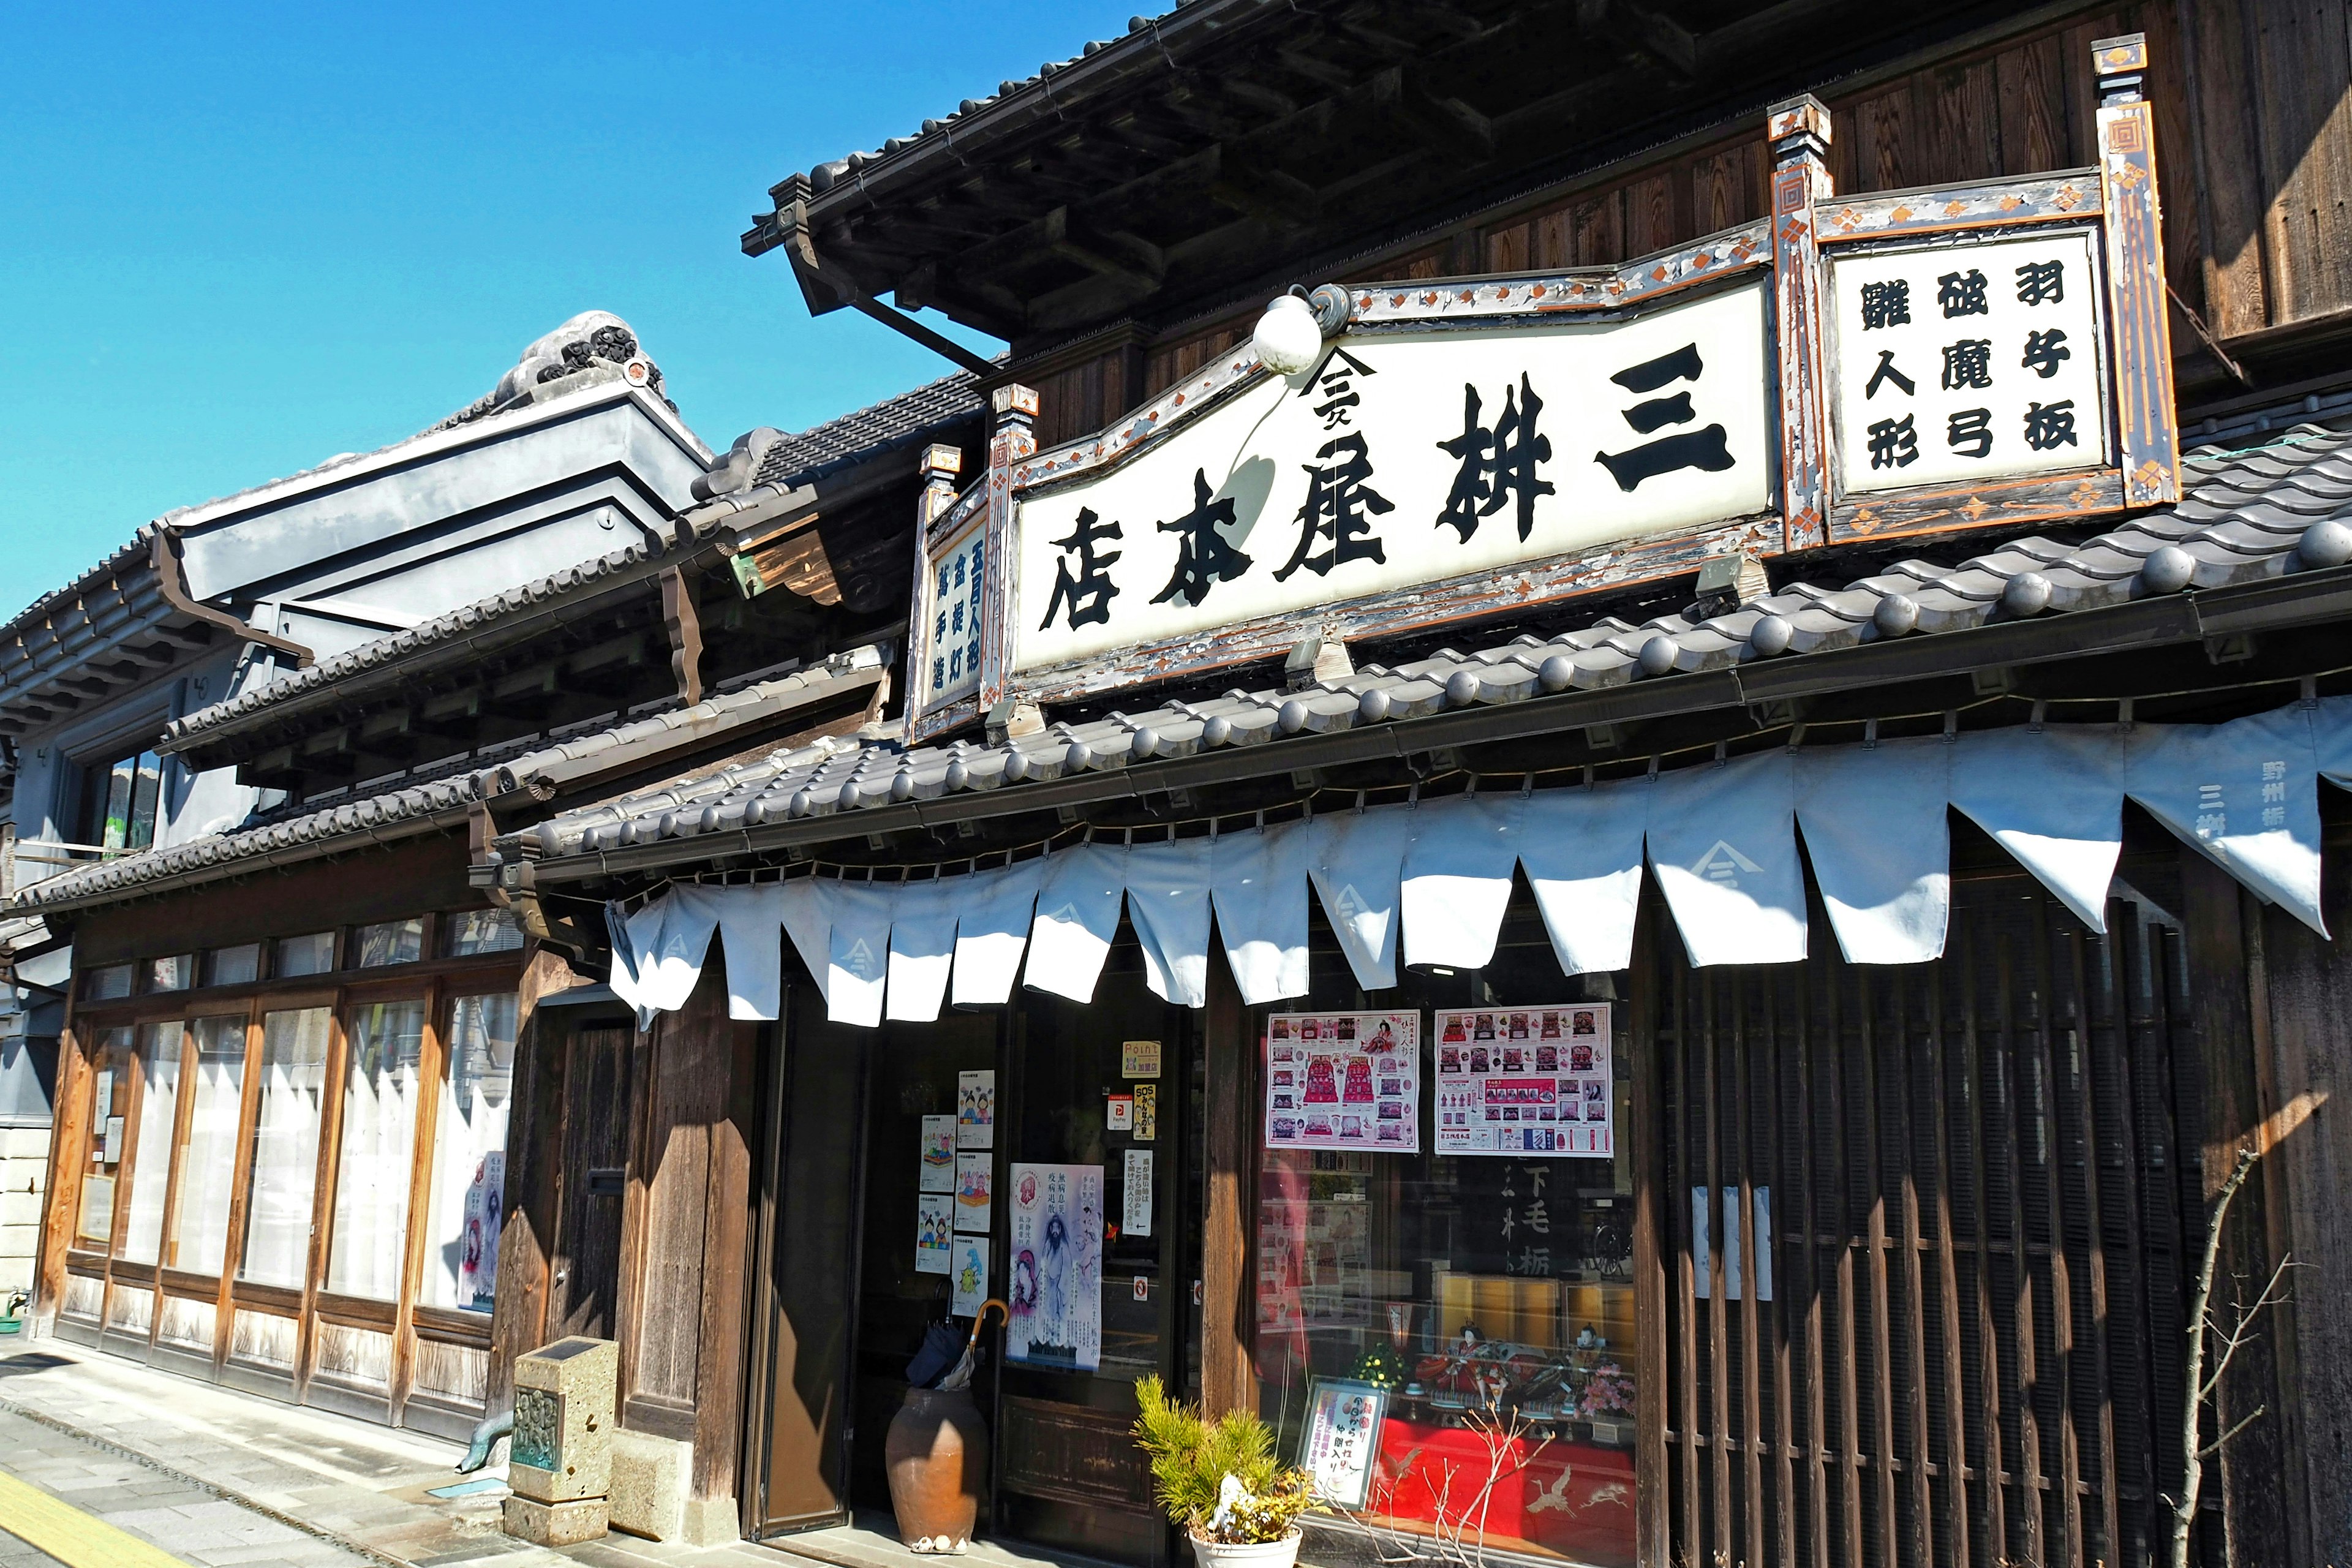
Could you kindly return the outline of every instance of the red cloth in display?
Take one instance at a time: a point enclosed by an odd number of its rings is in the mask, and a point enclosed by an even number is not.
[[[1501,1474],[1486,1503],[1486,1543],[1507,1551],[1514,1539],[1599,1568],[1633,1568],[1635,1528],[1633,1456],[1629,1450],[1523,1436],[1509,1443],[1501,1457]],[[1475,1430],[1423,1424],[1391,1416],[1383,1426],[1372,1511],[1401,1520],[1435,1523],[1442,1501],[1450,1521],[1473,1505],[1491,1464],[1487,1442]]]

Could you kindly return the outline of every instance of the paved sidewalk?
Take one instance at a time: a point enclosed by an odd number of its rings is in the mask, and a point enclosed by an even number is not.
[[[854,1525],[780,1538],[772,1542],[692,1550],[619,1534],[557,1552],[530,1546],[499,1532],[504,1464],[481,1471],[496,1484],[456,1499],[430,1495],[468,1479],[455,1474],[459,1445],[177,1377],[110,1354],[49,1339],[0,1348],[0,1470],[200,1568],[921,1568],[939,1560],[911,1553],[896,1539],[889,1518],[860,1514]],[[1072,1568],[1078,1559],[978,1542],[964,1562],[977,1568]],[[0,1516],[0,1568],[51,1568],[58,1561],[8,1535]]]

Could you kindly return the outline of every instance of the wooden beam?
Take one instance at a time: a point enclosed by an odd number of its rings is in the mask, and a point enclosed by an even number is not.
[[[703,650],[702,632],[693,594],[693,580],[683,566],[664,569],[659,577],[663,616],[671,647],[673,676],[681,702],[689,707],[701,701],[703,689],[699,668]]]
[[[1234,1410],[1256,1413],[1259,1391],[1251,1358],[1255,1307],[1250,1233],[1255,1201],[1255,1186],[1256,1050],[1236,983],[1220,950],[1212,952],[1202,1046],[1206,1055],[1205,1140],[1208,1165],[1201,1255],[1202,1295],[1201,1366],[1202,1405],[1212,1416]]]

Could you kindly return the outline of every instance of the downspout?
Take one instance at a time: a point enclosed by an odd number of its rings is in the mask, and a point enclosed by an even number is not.
[[[311,649],[260,629],[228,613],[196,600],[187,591],[177,535],[165,524],[157,523],[151,536],[151,563],[157,574],[163,597],[173,610],[194,620],[222,628],[236,638],[294,658],[298,668],[308,668],[315,661]]]

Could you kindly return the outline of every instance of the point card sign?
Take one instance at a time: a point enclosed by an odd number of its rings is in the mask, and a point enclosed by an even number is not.
[[[1268,1019],[1265,1043],[1265,1148],[1350,1149],[1395,1152],[1418,1152],[1422,1058],[1418,1011],[1391,1013],[1276,1014]]]
[[[1442,1154],[1611,1156],[1614,1155],[1610,1005],[1588,1003],[1528,1007],[1441,1010],[1435,1014],[1434,1149]]]
[[[1385,1418],[1386,1391],[1370,1384],[1318,1377],[1314,1380],[1298,1455],[1298,1465],[1311,1476],[1318,1497],[1341,1508],[1360,1508],[1368,1501]]]

